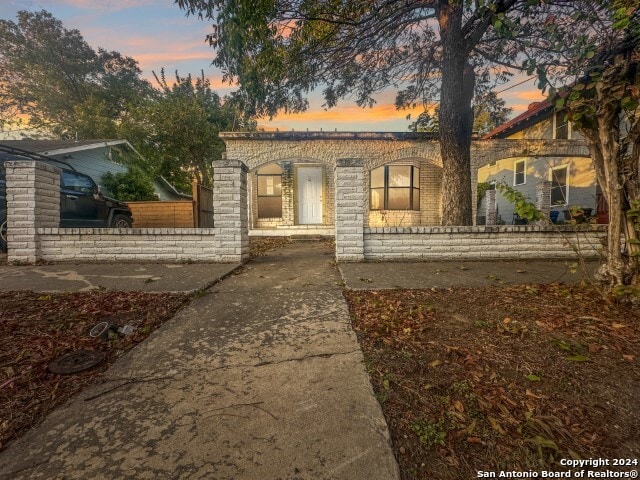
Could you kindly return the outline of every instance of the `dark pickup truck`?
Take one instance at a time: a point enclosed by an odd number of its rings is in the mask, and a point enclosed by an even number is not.
[[[68,168],[63,168],[59,165],[64,163],[53,159],[37,155],[36,159],[32,155],[26,156],[27,152],[17,152],[13,149],[6,149],[0,146],[0,251],[6,251],[6,226],[7,214],[5,162],[12,160],[25,160],[34,159],[55,165],[61,169],[60,188],[60,227],[104,227],[131,228],[133,221],[131,211],[125,203],[104,196],[91,177],[73,170],[69,165],[65,164]]]

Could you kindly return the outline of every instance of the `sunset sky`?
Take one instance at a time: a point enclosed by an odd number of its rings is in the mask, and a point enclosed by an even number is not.
[[[210,25],[193,17],[188,17],[170,0],[1,0],[0,5],[0,18],[16,21],[17,10],[35,11],[45,9],[63,22],[66,28],[77,28],[92,47],[118,51],[137,60],[145,78],[152,80],[152,71],[165,67],[169,77],[176,68],[183,77],[187,72],[198,76],[202,69],[211,82],[213,87],[221,96],[234,88],[221,82],[221,73],[210,65],[215,52],[205,43],[205,35],[211,31]],[[392,89],[379,94],[377,105],[372,108],[361,108],[347,101],[342,102],[335,108],[325,111],[322,107],[323,100],[319,94],[310,95],[311,109],[305,113],[293,115],[280,114],[272,120],[260,119],[259,124],[267,129],[294,130],[357,131],[406,131],[409,123],[406,119],[408,111],[397,111],[393,104],[395,93]],[[531,80],[499,94],[514,110],[514,116],[526,109],[529,103],[541,100],[542,96]],[[524,79],[519,77],[510,83],[498,88],[502,90]]]

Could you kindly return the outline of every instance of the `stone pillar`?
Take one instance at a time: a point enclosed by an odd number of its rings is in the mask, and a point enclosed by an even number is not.
[[[496,195],[497,191],[494,189],[486,190],[485,195],[485,202],[486,220],[485,225],[496,225],[497,220],[496,201]]]
[[[40,249],[37,229],[45,227],[55,228],[59,227],[60,217],[60,169],[48,164],[34,161],[6,161],[7,223],[8,263],[36,263],[40,256]]]
[[[541,211],[545,218],[549,218],[551,207],[551,181],[539,181],[536,186],[536,208]]]
[[[336,261],[341,262],[364,261],[364,223],[365,187],[365,176],[364,163],[362,159],[341,159],[336,162],[335,173],[335,229]]]
[[[472,157],[470,168],[470,175],[472,195],[472,224],[473,226],[477,225],[478,205],[477,189],[478,185],[478,164],[476,159]]]
[[[243,163],[237,160],[219,160],[213,162],[213,193],[214,225],[215,232],[214,245],[221,261],[234,262],[241,262],[247,260],[249,256],[247,175],[248,169]]]

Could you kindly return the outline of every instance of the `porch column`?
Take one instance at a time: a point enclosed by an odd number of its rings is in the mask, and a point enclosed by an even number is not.
[[[496,225],[497,220],[496,203],[496,192],[495,188],[490,190],[486,190],[485,195],[485,210],[486,218],[485,225]]]
[[[248,170],[245,164],[237,160],[225,160],[213,161],[213,193],[214,227],[215,231],[214,244],[220,261],[233,262],[241,262],[249,259],[249,249],[247,195],[247,174]]]
[[[40,257],[40,248],[37,228],[58,228],[60,220],[60,169],[44,163],[33,161],[7,161],[6,165],[7,224],[8,262],[34,264]]]
[[[551,181],[539,181],[536,186],[536,208],[541,211],[545,218],[549,219],[550,212],[551,208]]]
[[[478,171],[479,167],[476,158],[471,158],[470,173],[472,199],[472,225],[477,226],[478,204],[477,188],[478,186]]]
[[[335,229],[336,261],[341,262],[364,261],[364,230],[365,180],[364,161],[360,159],[341,159],[336,161],[335,174]]]

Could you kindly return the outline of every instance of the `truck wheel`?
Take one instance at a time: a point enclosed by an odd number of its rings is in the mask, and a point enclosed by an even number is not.
[[[126,215],[120,214],[116,214],[113,218],[111,223],[111,227],[116,228],[131,228],[132,226],[132,222],[131,218]]]

